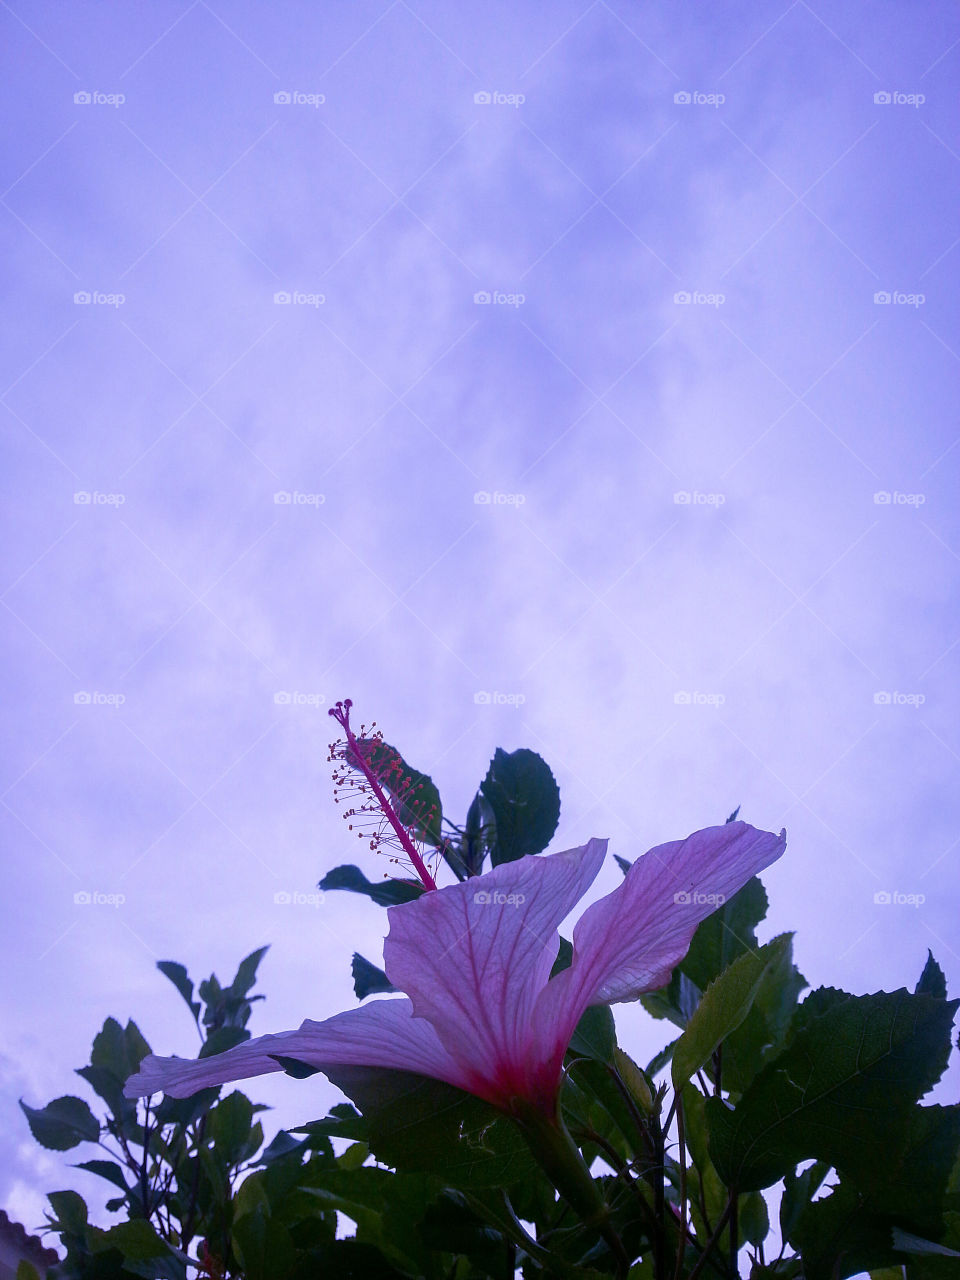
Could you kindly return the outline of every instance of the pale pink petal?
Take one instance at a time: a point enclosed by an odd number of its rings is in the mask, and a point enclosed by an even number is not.
[[[138,1097],[162,1091],[174,1098],[184,1098],[208,1087],[283,1070],[274,1055],[294,1059],[324,1071],[327,1066],[355,1065],[396,1069],[431,1076],[466,1089],[471,1083],[444,1048],[429,1023],[413,1017],[410,1001],[405,999],[379,1000],[319,1022],[306,1020],[298,1030],[260,1036],[225,1052],[198,1060],[150,1055],[142,1061],[139,1072],[128,1079],[123,1093],[128,1097]]]
[[[538,1056],[531,1042],[533,1012],[537,997],[548,980],[559,946],[558,926],[584,894],[601,868],[607,841],[593,839],[580,848],[545,856],[529,856],[500,866],[485,875],[423,895],[415,901],[389,909],[390,930],[384,946],[385,969],[392,983],[411,996],[415,1017],[427,1019],[470,1081],[471,1091],[506,1105],[512,1096],[555,1086],[533,1078],[539,1068]]]
[[[651,849],[633,864],[620,887],[588,908],[573,931],[573,964],[550,982],[536,1009],[537,1035],[545,1045],[552,1041],[555,1054],[561,1041],[564,1048],[585,1008],[593,1004],[632,1000],[667,983],[674,967],[686,954],[697,925],[740,889],[747,881],[782,855],[787,837],[758,830],[741,821],[696,831],[684,841],[675,841]]]

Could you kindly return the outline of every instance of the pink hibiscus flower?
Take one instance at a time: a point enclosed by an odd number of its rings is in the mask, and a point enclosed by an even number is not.
[[[732,821],[653,848],[634,863],[620,886],[585,910],[574,930],[572,964],[551,978],[559,946],[558,928],[597,877],[606,852],[606,840],[593,839],[581,847],[549,855],[528,856],[461,883],[423,893],[419,899],[388,909],[389,931],[384,947],[385,974],[406,997],[381,999],[321,1021],[306,1021],[296,1030],[258,1037],[220,1054],[196,1061],[149,1055],[124,1087],[128,1098],[162,1092],[182,1098],[208,1087],[284,1069],[279,1059],[292,1059],[318,1069],[347,1065],[402,1070],[436,1078],[481,1097],[507,1113],[555,1117],[564,1054],[581,1015],[591,1005],[631,1000],[666,984],[702,920],[784,852],[785,838]]]

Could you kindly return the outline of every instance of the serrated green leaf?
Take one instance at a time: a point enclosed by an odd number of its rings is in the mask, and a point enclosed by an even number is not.
[[[319,1073],[320,1069],[296,1059],[282,1055],[268,1055],[281,1066],[286,1074],[296,1079],[305,1079]]]
[[[802,1029],[792,1036],[786,1048],[758,1075],[732,1111],[720,1098],[707,1099],[711,1157],[724,1180],[744,1191],[768,1187],[806,1158],[822,1159],[865,1186],[876,1185],[893,1156],[905,1147],[914,1102],[940,1078],[949,1053],[952,1020],[957,1004],[902,991],[836,1000],[831,996],[813,1002],[823,1013],[802,1019]]]
[[[942,970],[932,955],[932,951],[928,951],[928,957],[915,990],[915,994],[927,994],[942,999],[947,999],[947,992],[945,976]]]
[[[490,862],[495,866],[544,850],[555,833],[560,813],[560,798],[559,789],[550,769],[537,753],[524,747],[509,754],[498,747],[480,789],[493,814],[495,833]]]
[[[318,887],[324,891],[343,890],[361,894],[368,897],[378,905],[386,907],[412,901],[420,897],[424,890],[421,884],[405,880],[385,879],[381,884],[368,881],[359,868],[353,865],[343,865],[330,871],[319,883]]]
[[[716,979],[710,984],[673,1051],[672,1060],[672,1076],[675,1087],[679,1087],[703,1066],[726,1037],[740,1025],[748,1014],[762,982],[772,967],[779,965],[790,946],[791,935],[785,933],[758,949],[740,956]]]
[[[86,1102],[74,1096],[65,1096],[54,1100],[41,1109],[30,1108],[21,1099],[20,1106],[27,1118],[32,1135],[39,1144],[51,1150],[62,1151],[70,1150],[84,1141],[97,1142],[100,1134],[100,1126]]]

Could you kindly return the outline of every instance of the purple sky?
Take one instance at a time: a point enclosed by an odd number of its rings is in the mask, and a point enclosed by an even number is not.
[[[788,855],[764,877],[773,903],[765,935],[795,927],[798,961],[809,981],[868,991],[914,984],[930,946],[957,992],[958,611],[957,222],[960,170],[955,124],[960,18],[953,5],[835,4],[414,3],[53,5],[0,3],[4,56],[2,425],[5,453],[3,828],[9,921],[4,930],[1,1203],[35,1227],[46,1191],[70,1184],[101,1200],[101,1184],[35,1147],[15,1106],[85,1089],[72,1074],[106,1015],[135,1018],[158,1052],[196,1052],[188,1014],[153,965],[167,957],[228,979],[241,956],[269,941],[253,1031],[280,1030],[351,1005],[350,953],[380,961],[383,912],[344,894],[315,907],[275,904],[363,851],[337,820],[326,761],[329,702],[345,696],[437,784],[459,822],[496,746],[537,748],[557,773],[564,803],[556,849],[601,834],[625,858],[741,810],[757,826],[789,830]],[[305,1084],[269,1079],[250,1088],[287,1125],[319,1115],[340,1095],[319,1076]],[[648,1057],[666,1036],[637,1006],[617,1014],[625,1046]],[[123,896],[122,905],[74,903],[82,893]],[[595,893],[618,882],[612,860]]]

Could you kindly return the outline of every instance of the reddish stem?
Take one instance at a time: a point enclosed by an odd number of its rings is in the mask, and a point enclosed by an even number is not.
[[[347,746],[370,786],[381,808],[391,825],[400,843],[410,859],[419,877],[427,890],[437,890],[437,885],[406,829],[398,817],[375,775],[368,764],[358,741],[349,723],[350,699],[345,699],[329,712],[343,728],[347,739]]]

